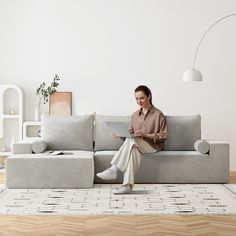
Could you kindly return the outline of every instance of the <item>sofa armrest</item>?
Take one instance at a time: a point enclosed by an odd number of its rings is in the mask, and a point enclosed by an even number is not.
[[[32,154],[32,142],[16,142],[12,144],[12,150],[13,148],[12,153],[15,154]]]
[[[230,160],[229,155],[230,157],[230,152],[229,143],[221,141],[216,141],[208,140],[210,141],[206,141],[210,144],[210,149],[209,154],[211,159],[212,157],[212,160],[215,160],[217,167],[220,171],[224,171],[229,173],[230,164]]]
[[[218,176],[221,176],[219,182],[223,183],[227,183],[229,180],[230,165],[229,150],[229,143],[223,142],[224,141],[219,141],[207,140],[210,146],[209,156],[210,160],[213,164],[212,169],[212,173],[217,173]],[[217,182],[217,178],[215,176],[215,178]],[[210,172],[211,170],[211,169],[209,170]]]
[[[210,146],[210,152],[209,150],[210,156],[215,157],[225,158],[229,159],[229,143],[222,141],[206,140],[209,144]]]

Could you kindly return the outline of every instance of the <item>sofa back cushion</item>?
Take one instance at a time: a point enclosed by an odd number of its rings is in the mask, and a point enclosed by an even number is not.
[[[95,128],[94,133],[95,147],[95,151],[106,150],[118,150],[121,146],[123,143],[123,141],[119,140],[113,140],[111,137],[111,131],[108,127],[105,122],[110,121],[120,121],[124,122],[127,126],[127,129],[130,125],[131,117],[129,116],[109,116],[96,114],[95,117]]]
[[[58,117],[43,115],[42,118],[41,131],[42,129],[42,139],[47,143],[48,149],[57,150],[84,150],[93,151],[93,139],[94,115],[88,115],[73,117],[74,116],[62,117]]]
[[[168,133],[168,138],[165,144],[165,150],[195,150],[194,148],[194,144],[196,140],[201,139],[201,119],[200,115],[193,115],[189,116],[166,116],[167,121]]]

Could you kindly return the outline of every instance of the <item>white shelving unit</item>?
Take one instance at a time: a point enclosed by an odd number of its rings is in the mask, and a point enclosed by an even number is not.
[[[22,89],[18,86],[13,84],[0,84],[0,149],[5,143],[10,151],[10,142],[12,138],[13,136],[15,140],[15,141],[20,140],[22,140],[22,134],[23,112],[23,93]]]
[[[35,140],[40,139],[39,134],[39,133],[41,129],[41,122],[39,121],[28,121],[23,123],[23,140],[31,140],[31,141]]]

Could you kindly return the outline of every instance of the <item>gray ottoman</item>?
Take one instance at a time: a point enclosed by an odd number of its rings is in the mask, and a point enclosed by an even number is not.
[[[52,156],[53,155],[37,154],[21,154],[10,156],[6,161],[6,187],[9,188],[90,188],[93,186],[94,174],[94,165],[93,152],[87,151],[67,151],[64,153],[69,153],[71,154]]]

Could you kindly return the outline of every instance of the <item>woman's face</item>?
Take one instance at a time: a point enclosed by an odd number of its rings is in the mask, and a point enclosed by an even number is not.
[[[148,96],[147,97],[143,91],[137,91],[139,92],[135,92],[135,98],[137,103],[140,107],[141,108],[148,108],[150,105],[149,99],[150,99]]]

